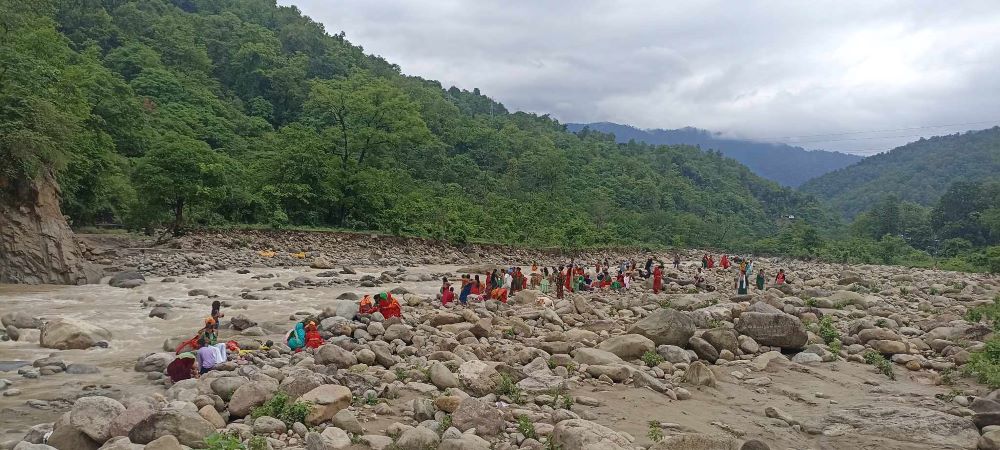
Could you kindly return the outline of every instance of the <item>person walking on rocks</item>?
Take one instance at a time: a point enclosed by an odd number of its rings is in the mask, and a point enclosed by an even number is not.
[[[766,281],[763,268],[758,273],[756,277],[756,288],[759,290],[764,290],[765,288],[765,281]]]
[[[737,291],[737,295],[747,295],[748,293],[749,282],[747,273],[745,271],[741,271],[736,279],[735,287]]]
[[[786,276],[784,271],[783,269],[779,269],[775,279],[775,285],[778,286],[785,284],[786,280]]]
[[[654,294],[658,294],[661,289],[662,285],[663,271],[663,265],[659,263],[656,267],[653,272],[653,290]]]
[[[649,257],[645,265],[645,277],[647,278],[651,275],[653,267],[654,262],[652,257]]]
[[[674,254],[673,262],[673,266],[675,270],[679,270],[681,261],[679,254]]]
[[[556,271],[555,276],[556,295],[557,299],[563,299],[564,295],[564,289],[565,277],[563,272],[564,268],[563,266],[559,266],[558,270]]]

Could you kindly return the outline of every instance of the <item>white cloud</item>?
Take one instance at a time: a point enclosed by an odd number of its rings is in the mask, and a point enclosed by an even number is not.
[[[565,122],[613,121],[651,128],[699,127],[743,137],[783,137],[988,121],[993,123],[893,132],[850,135],[786,140],[806,147],[869,153],[905,143],[920,134],[933,135],[1000,124],[1000,21],[1000,9],[991,1],[936,2],[788,1],[746,2],[581,0],[577,1],[483,0],[468,2],[441,0],[279,0],[280,5],[294,4],[333,33],[343,30],[352,42],[401,66],[404,72],[469,89],[476,87],[513,109],[549,114]]]

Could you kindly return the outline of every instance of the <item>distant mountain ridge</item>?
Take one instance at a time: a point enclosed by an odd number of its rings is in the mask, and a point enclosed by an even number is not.
[[[632,126],[606,122],[596,122],[587,124],[575,123],[566,123],[567,130],[576,133],[588,126],[591,130],[614,134],[618,142],[624,143],[631,140],[657,145],[698,145],[704,150],[716,150],[746,166],[759,176],[772,180],[786,186],[797,187],[811,179],[861,161],[863,157],[837,152],[817,150],[812,151],[790,145],[724,138],[707,130],[689,127],[674,130],[658,129],[643,130]]]
[[[933,205],[954,182],[963,181],[967,182],[993,180],[1000,180],[1000,126],[989,129],[921,139],[886,152],[866,158],[858,163],[811,180],[801,186],[800,190],[827,200],[845,216],[852,217],[866,210],[887,195],[894,194],[901,199],[927,206]]]

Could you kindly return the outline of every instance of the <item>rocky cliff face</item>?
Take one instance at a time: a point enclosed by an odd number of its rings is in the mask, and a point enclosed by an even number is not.
[[[51,173],[45,173],[33,181],[13,181],[0,177],[0,283],[43,284],[81,284],[95,280],[90,266],[82,256],[81,250],[59,207],[60,191]]]

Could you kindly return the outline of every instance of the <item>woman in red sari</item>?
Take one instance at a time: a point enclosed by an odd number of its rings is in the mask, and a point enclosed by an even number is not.
[[[661,289],[662,285],[663,271],[663,267],[660,263],[653,271],[653,290],[654,294],[658,294]]]

